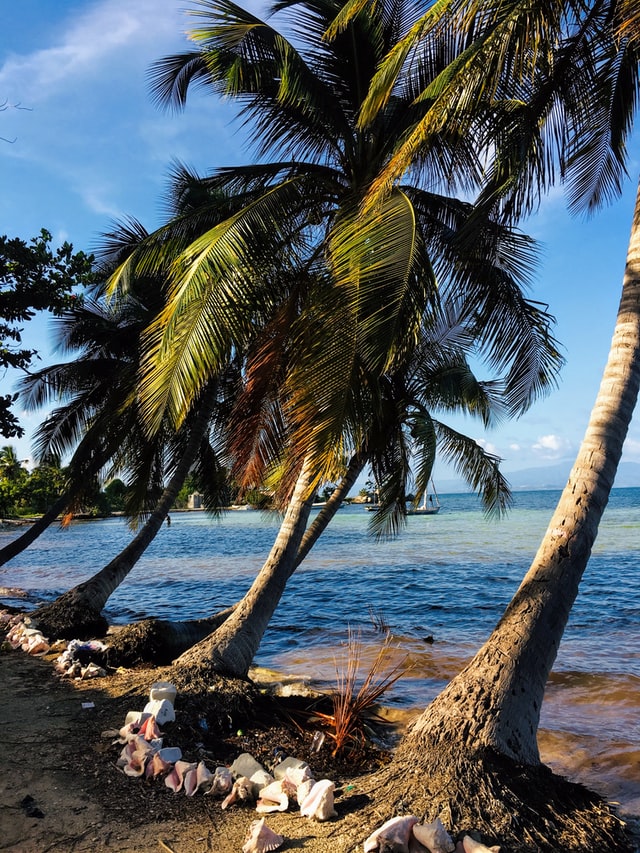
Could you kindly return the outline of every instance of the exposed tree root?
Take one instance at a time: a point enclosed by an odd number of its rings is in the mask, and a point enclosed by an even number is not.
[[[111,630],[108,640],[109,647],[106,656],[106,663],[111,667],[136,665],[141,663],[159,665],[167,665],[196,643],[203,639],[218,628],[234,609],[228,608],[206,619],[177,622],[167,620],[149,619]]]
[[[422,821],[432,821],[439,815],[455,840],[471,833],[488,845],[500,845],[502,853],[614,853],[631,853],[635,848],[624,823],[598,795],[553,773],[545,766],[521,766],[489,750],[472,754],[458,743],[451,743],[445,751],[416,753],[401,745],[392,762],[384,769],[370,778],[364,788],[373,803],[357,816],[372,831],[388,818],[398,814],[414,814]],[[354,835],[353,851],[365,840]]]
[[[104,636],[108,628],[108,624],[101,612],[92,608],[84,596],[78,594],[76,590],[70,590],[51,603],[40,607],[29,616],[44,635],[51,640],[60,639],[89,639]]]

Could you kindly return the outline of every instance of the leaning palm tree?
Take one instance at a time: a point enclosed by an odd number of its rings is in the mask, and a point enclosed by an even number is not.
[[[218,371],[230,347],[246,348],[249,327],[266,320],[258,338],[266,348],[288,324],[292,355],[283,379],[287,437],[284,465],[289,497],[285,542],[279,540],[274,549],[288,564],[279,575],[280,588],[292,570],[306,523],[306,504],[318,481],[344,474],[344,458],[366,451],[370,424],[380,420],[376,407],[384,404],[383,384],[400,375],[431,323],[431,310],[445,284],[474,331],[476,347],[503,373],[503,393],[509,415],[518,414],[550,386],[561,359],[549,331],[549,317],[522,295],[534,254],[530,240],[450,195],[452,190],[479,182],[480,168],[471,139],[454,128],[426,153],[413,177],[376,207],[361,211],[371,184],[423,108],[414,101],[420,89],[411,75],[366,132],[357,128],[358,114],[379,61],[418,16],[418,7],[408,2],[355,17],[345,34],[327,42],[322,36],[340,7],[330,0],[313,0],[304,4],[280,3],[273,7],[291,19],[292,40],[231,2],[201,3],[202,25],[191,33],[199,49],[157,63],[153,77],[155,93],[164,104],[183,104],[190,84],[203,83],[239,101],[252,130],[262,161],[254,165],[216,171],[206,182],[235,198],[233,214],[178,253],[171,241],[172,222],[141,244],[113,278],[113,288],[125,288],[131,276],[172,255],[172,278],[167,306],[151,329],[141,391],[149,424],[155,428],[167,413],[178,422],[205,382]],[[265,276],[264,265],[285,247],[291,275]],[[404,480],[400,476],[386,516],[391,524],[402,517]],[[449,60],[445,43],[421,74],[435,77]],[[249,646],[239,669],[209,645],[218,668],[244,673]],[[239,630],[248,613],[238,607],[231,618]],[[369,389],[366,405],[358,399],[358,387]]]
[[[524,850],[630,850],[621,823],[598,797],[553,777],[541,764],[536,737],[545,687],[609,497],[640,385],[640,196],[639,187],[616,326],[608,360],[586,433],[566,486],[529,571],[490,638],[459,676],[429,705],[403,741],[389,769],[377,780],[383,797],[389,792],[389,811],[398,802],[433,819],[444,806],[453,826],[467,825]],[[473,127],[487,158],[486,183],[478,201],[506,218],[534,209],[540,194],[559,175],[568,183],[571,208],[593,210],[620,190],[629,137],[640,94],[637,4],[593,0],[581,4],[569,1],[546,4],[474,2],[438,4],[416,23],[409,37],[399,42],[382,65],[361,116],[363,129],[392,94],[407,63],[417,69],[443,33],[459,40],[460,55],[435,85],[424,87],[421,95],[432,107],[398,145],[389,167],[374,184],[369,204],[377,204],[442,128],[445,115],[456,115],[469,131]],[[335,27],[336,32],[367,3],[352,3]],[[511,108],[508,117],[499,108],[507,102]]]
[[[437,450],[458,468],[468,482],[482,493],[488,508],[504,508],[509,496],[508,485],[499,472],[498,459],[485,452],[476,442],[452,430],[435,417],[435,411],[462,411],[480,418],[486,427],[506,411],[499,383],[479,383],[468,366],[464,350],[473,344],[474,335],[449,315],[441,316],[413,354],[411,364],[375,385],[363,370],[352,400],[352,431],[361,435],[350,459],[336,467],[338,487],[314,522],[305,529],[311,503],[310,486],[317,481],[314,464],[305,458],[292,495],[288,497],[283,524],[269,556],[246,594],[216,631],[174,662],[180,670],[199,669],[245,677],[287,582],[326,527],[366,465],[371,466],[380,485],[381,507],[371,526],[383,537],[396,529],[405,512],[407,490],[415,472],[416,501],[427,488]],[[365,410],[368,425],[364,430],[358,422]]]
[[[76,440],[81,439],[69,466],[69,487],[59,502],[69,511],[82,496],[82,488],[88,477],[109,464],[110,471],[129,472],[135,487],[129,488],[125,511],[136,526],[142,517],[145,521],[127,547],[93,577],[61,595],[54,602],[39,607],[31,616],[50,637],[81,637],[105,633],[107,626],[102,610],[110,595],[122,582],[160,529],[190,469],[201,467],[211,485],[206,494],[212,509],[219,505],[220,465],[210,442],[209,430],[214,419],[225,409],[223,395],[232,391],[234,367],[230,368],[224,383],[212,383],[178,432],[164,427],[149,438],[139,417],[136,388],[141,333],[162,306],[162,288],[157,282],[141,278],[123,299],[107,304],[103,292],[98,287],[94,296],[59,320],[60,345],[66,351],[80,351],[74,360],[48,367],[24,380],[22,390],[27,405],[37,406],[52,399],[66,398],[66,403],[52,412],[39,431],[37,444],[40,455],[65,452]],[[111,242],[121,255],[129,245],[134,232],[131,224],[111,235]],[[136,226],[136,239],[141,230]],[[51,519],[53,509],[45,519]]]

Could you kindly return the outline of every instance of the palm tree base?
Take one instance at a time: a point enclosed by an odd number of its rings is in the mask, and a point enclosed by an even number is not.
[[[62,639],[76,639],[85,640],[105,636],[108,629],[108,623],[101,612],[91,607],[84,598],[79,597],[71,590],[60,597],[50,604],[41,606],[31,614],[31,619],[49,640]]]
[[[107,661],[108,665],[115,668],[122,666],[128,667],[139,664],[168,665],[185,652],[217,629],[232,612],[234,608],[228,608],[208,618],[179,622],[167,620],[147,619],[121,627],[111,629],[108,640]]]
[[[510,853],[579,853],[631,853],[635,848],[624,823],[600,796],[555,774],[545,765],[521,765],[489,749],[471,750],[463,745],[452,730],[450,742],[428,745],[421,738],[419,750],[407,735],[390,764],[369,779],[365,787],[371,797],[375,828],[392,816],[398,814],[415,814],[421,821],[428,822],[439,816],[454,839],[467,834],[479,835],[486,846],[498,845]],[[360,812],[358,822],[363,826],[363,816]]]

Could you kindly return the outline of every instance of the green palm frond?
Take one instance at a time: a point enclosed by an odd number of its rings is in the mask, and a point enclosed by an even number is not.
[[[499,469],[500,458],[488,452],[477,442],[442,423],[438,421],[437,428],[439,453],[470,486],[481,495],[485,512],[489,515],[502,515],[508,510],[512,501],[508,482]]]

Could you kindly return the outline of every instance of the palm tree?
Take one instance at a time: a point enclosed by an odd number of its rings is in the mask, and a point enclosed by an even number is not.
[[[449,817],[453,825],[475,826],[489,837],[537,850],[630,850],[620,822],[598,798],[552,777],[541,765],[536,738],[545,687],[609,497],[640,383],[640,194],[639,187],[616,326],[608,360],[586,433],[566,486],[529,571],[490,638],[471,661],[416,721],[380,782],[381,797],[392,790],[390,805],[401,799],[404,807],[433,817],[445,803],[436,792],[445,790]],[[450,29],[464,49],[437,86],[425,87],[422,94],[432,107],[398,145],[389,169],[380,175],[369,202],[385,195],[442,124],[444,114],[457,114],[468,129],[474,127],[487,155],[487,179],[479,204],[499,210],[504,219],[531,210],[558,173],[568,184],[571,208],[592,210],[621,189],[627,152],[626,145],[640,92],[637,4],[593,0],[587,3],[444,3],[417,22],[410,36],[397,44],[381,67],[363,112],[364,126],[392,93],[401,69],[410,61],[415,69],[433,49],[432,36],[437,39]],[[499,108],[509,98],[512,114],[506,118]],[[363,6],[356,3],[335,29]],[[397,779],[410,768],[403,785]],[[579,829],[589,825],[588,838]]]
[[[485,427],[505,411],[499,386],[480,384],[472,374],[464,354],[465,346],[472,345],[474,338],[471,331],[448,314],[442,317],[414,353],[412,361],[403,372],[385,377],[379,390],[383,398],[371,407],[371,383],[364,379],[359,385],[358,410],[369,409],[371,420],[359,447],[343,470],[336,489],[313,523],[305,530],[314,491],[311,487],[317,480],[314,461],[307,457],[287,505],[283,523],[269,555],[248,592],[214,633],[181,655],[176,664],[181,669],[213,670],[224,674],[245,677],[289,578],[318,539],[367,464],[371,465],[380,484],[382,507],[373,520],[373,527],[381,536],[396,528],[399,517],[404,517],[407,485],[415,468],[418,502],[427,486],[437,449],[456,464],[469,483],[482,490],[487,506],[493,508],[504,507],[509,495],[507,483],[500,475],[497,458],[488,454],[474,441],[452,430],[434,417],[434,408],[450,411],[464,411],[483,420]]]
[[[165,425],[151,437],[146,434],[139,415],[136,391],[141,335],[163,304],[162,280],[139,278],[122,299],[107,304],[103,289],[97,288],[94,296],[61,318],[59,325],[60,347],[67,351],[81,350],[76,360],[48,367],[24,380],[22,389],[27,405],[37,406],[51,399],[68,398],[67,403],[54,411],[42,426],[38,438],[39,454],[64,453],[82,436],[70,466],[69,488],[61,500],[67,508],[81,497],[82,484],[108,462],[111,472],[130,472],[134,486],[128,490],[125,511],[136,525],[141,517],[146,520],[127,547],[95,575],[34,612],[32,617],[49,637],[82,637],[105,633],[107,624],[101,612],[110,595],[122,582],[159,531],[188,473],[194,466],[205,471],[210,486],[205,497],[211,509],[219,505],[220,465],[208,432],[225,410],[225,398],[233,389],[235,368],[231,364],[224,382],[211,382],[178,432]],[[107,242],[109,261],[126,253],[143,232],[140,226],[132,222],[113,231]]]
[[[9,482],[14,482],[19,479],[24,470],[22,461],[18,457],[15,448],[10,445],[4,445],[0,451],[0,476]]]
[[[359,130],[358,113],[380,60],[417,17],[417,7],[407,2],[354,18],[346,32],[329,42],[322,37],[340,7],[330,0],[313,0],[304,4],[280,3],[273,7],[291,18],[295,43],[231,2],[200,3],[203,24],[191,33],[199,49],[157,62],[152,79],[157,98],[164,104],[183,105],[191,83],[203,83],[240,101],[262,160],[251,166],[216,171],[206,183],[235,199],[231,215],[180,252],[175,251],[172,222],[141,244],[113,278],[113,288],[126,287],[131,276],[160,262],[173,264],[168,306],[153,326],[142,385],[145,412],[152,427],[167,413],[179,422],[190,402],[235,346],[242,351],[257,323],[264,323],[258,337],[263,355],[255,376],[279,375],[268,366],[284,364],[279,413],[287,427],[283,465],[287,499],[297,479],[295,498],[288,505],[286,544],[279,540],[273,550],[289,562],[277,584],[281,589],[294,564],[306,521],[305,504],[319,481],[343,476],[345,456],[356,458],[365,449],[371,423],[384,421],[377,409],[387,399],[382,386],[401,373],[430,325],[440,288],[447,288],[472,330],[478,351],[504,372],[502,389],[508,414],[518,414],[551,385],[561,359],[549,331],[549,317],[522,294],[534,256],[531,241],[464,203],[437,191],[472,186],[481,176],[471,139],[456,133],[443,137],[422,159],[412,182],[403,183],[375,209],[360,209],[372,182],[422,108],[414,102],[419,88],[410,75],[370,128]],[[407,470],[390,481],[387,518],[392,526],[402,521]],[[272,271],[274,252],[285,256],[291,272],[265,276],[265,262]],[[240,666],[225,663],[228,636],[222,656],[208,646],[221,669],[246,672],[246,653]],[[423,73],[435,76],[449,60],[445,49]],[[246,610],[237,606],[232,617],[239,630]],[[289,362],[277,361],[284,340],[288,340]],[[240,453],[238,462],[252,467],[254,456]],[[369,389],[366,402],[357,396],[360,386]],[[499,502],[499,488],[487,496]]]

